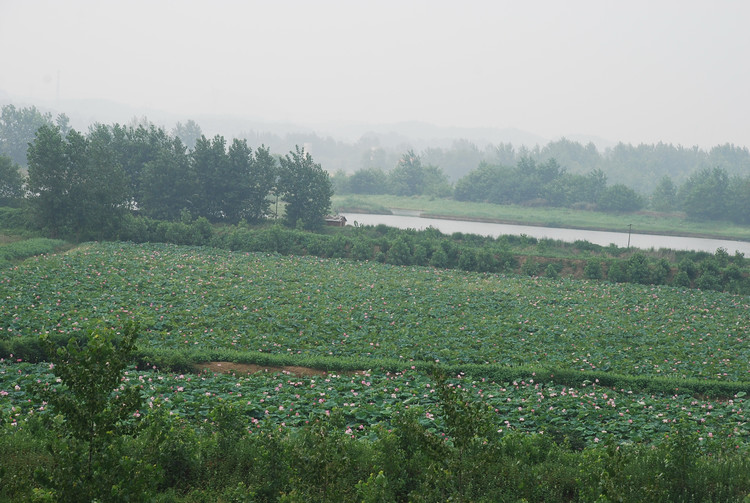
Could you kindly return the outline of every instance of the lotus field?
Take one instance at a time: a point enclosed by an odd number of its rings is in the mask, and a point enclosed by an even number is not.
[[[0,273],[0,341],[54,334],[71,335],[94,322],[118,326],[132,319],[141,324],[141,349],[179,352],[227,350],[246,355],[285,355],[291,358],[340,358],[361,363],[360,370],[303,376],[287,372],[233,373],[177,373],[156,368],[130,368],[124,380],[139,383],[148,408],[137,415],[158,407],[197,423],[209,421],[216,406],[224,403],[246,418],[248,431],[293,428],[331,414],[343,414],[347,432],[356,438],[375,435],[375,424],[388,425],[389,419],[407,408],[417,412],[423,424],[439,433],[443,427],[432,377],[416,368],[423,362],[456,366],[472,364],[566,369],[593,376],[578,387],[551,382],[542,373],[497,381],[477,373],[453,373],[447,382],[468,399],[482,401],[495,414],[498,432],[541,432],[592,444],[607,440],[622,442],[658,442],[678,426],[698,434],[702,442],[729,441],[745,449],[749,440],[745,391],[719,400],[685,394],[652,394],[641,390],[600,386],[593,374],[609,373],[652,378],[664,377],[741,382],[750,381],[750,298],[695,290],[476,274],[430,268],[397,267],[367,262],[240,253],[204,248],[106,243],[84,245],[65,254],[37,257]],[[29,363],[10,356],[0,361],[0,422],[18,424],[30,415],[45,413],[45,404],[37,402],[29,390],[32,382],[55,382],[49,363]],[[403,363],[398,370],[377,368],[383,358]]]

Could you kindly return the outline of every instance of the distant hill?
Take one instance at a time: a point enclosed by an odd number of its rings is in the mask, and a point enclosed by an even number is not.
[[[317,123],[297,123],[281,122],[255,117],[243,117],[232,115],[176,114],[153,108],[132,106],[109,100],[89,100],[31,101],[22,97],[14,97],[0,89],[0,106],[11,103],[17,106],[35,106],[44,112],[50,112],[54,115],[64,113],[69,116],[71,126],[79,130],[87,130],[90,125],[97,122],[108,124],[116,123],[125,124],[145,118],[170,131],[177,122],[184,122],[190,119],[196,121],[207,136],[221,134],[227,137],[237,137],[244,133],[271,134],[284,137],[289,134],[315,134],[322,137],[331,137],[338,141],[356,143],[361,137],[376,138],[383,148],[395,148],[407,144],[416,150],[432,147],[448,148],[457,140],[467,140],[482,148],[489,144],[510,143],[517,147],[543,145],[553,139],[515,128],[471,128],[438,126],[417,121],[378,124],[361,122]],[[591,140],[600,148],[600,144],[615,144],[601,139]],[[567,135],[568,139],[575,139],[582,135]]]

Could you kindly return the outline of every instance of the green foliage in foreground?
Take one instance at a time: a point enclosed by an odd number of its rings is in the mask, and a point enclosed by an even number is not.
[[[420,426],[413,414],[405,413],[390,431],[383,429],[376,440],[353,440],[336,414],[294,432],[280,432],[258,435],[245,432],[232,421],[231,409],[217,409],[214,421],[197,430],[178,418],[156,415],[146,418],[140,435],[125,438],[120,448],[121,460],[137,459],[156,468],[151,477],[144,477],[139,492],[129,494],[129,501],[186,502],[211,501],[384,501],[545,501],[549,502],[594,501],[695,501],[742,502],[750,491],[750,464],[746,455],[714,441],[709,452],[698,451],[698,438],[673,431],[661,447],[604,445],[577,451],[542,435],[497,437],[483,427],[482,413],[455,402],[446,404],[445,413],[462,415],[451,437],[436,436]],[[39,484],[34,476],[60,469],[60,461],[44,451],[48,437],[42,428],[31,426],[11,432],[6,428],[0,436],[0,455],[15,462],[4,464],[0,496],[5,501],[40,501],[43,496],[55,501],[57,490]],[[134,483],[139,480],[139,472],[126,472]],[[108,494],[107,501],[126,501]]]
[[[297,431],[256,435],[240,430],[231,420],[231,409],[217,410],[216,420],[198,431],[177,418],[156,415],[145,420],[141,434],[124,440],[121,459],[138,459],[157,468],[152,477],[144,481],[139,494],[131,494],[130,501],[449,501],[563,501],[691,501],[742,502],[750,490],[748,453],[734,451],[715,441],[710,452],[697,451],[698,438],[673,431],[668,441],[658,447],[604,445],[577,452],[542,435],[498,437],[485,430],[480,416],[459,403],[446,404],[446,413],[463,415],[454,437],[437,436],[427,431],[407,412],[390,431],[382,430],[376,440],[352,440],[336,415]],[[0,434],[0,455],[16,462],[4,465],[0,496],[6,501],[30,501],[44,495],[53,499],[58,493],[35,482],[34,475],[58,469],[60,463],[43,449],[47,438],[43,430],[31,428]]]
[[[0,500],[33,501],[431,501],[742,501],[750,494],[744,340],[749,321],[747,298],[711,292],[514,277],[305,257],[233,253],[217,249],[121,244],[89,244],[68,254],[35,258],[0,274],[2,299],[0,348],[7,357],[0,364]],[[302,378],[288,373],[245,375],[170,373],[153,366],[187,369],[198,360],[215,358],[364,371]],[[18,351],[55,357],[54,365],[19,361]],[[139,348],[133,347],[134,328],[118,329],[132,320],[141,322]],[[688,394],[706,391],[729,399],[714,402]],[[46,353],[40,338],[62,349]],[[135,356],[140,369],[125,366]]]
[[[156,465],[144,463],[142,459],[131,457],[125,437],[134,435],[141,402],[141,392],[138,387],[120,382],[131,357],[139,332],[135,325],[129,324],[121,331],[98,328],[86,331],[83,344],[77,339],[71,338],[67,346],[59,347],[44,337],[41,342],[47,349],[49,368],[55,377],[46,381],[38,380],[28,385],[27,390],[41,404],[34,408],[41,414],[42,421],[29,421],[21,427],[41,437],[54,462],[34,471],[35,499],[49,498],[60,501],[72,502],[141,500],[155,473]],[[16,500],[19,495],[10,493],[10,500]]]
[[[687,419],[669,427],[660,443],[624,444],[608,441],[578,450],[566,435],[502,433],[494,419],[498,411],[469,397],[474,393],[438,371],[433,373],[433,412],[411,405],[402,397],[388,424],[376,423],[364,437],[341,409],[328,410],[291,429],[267,419],[249,421],[231,392],[208,408],[192,406],[184,410],[205,410],[206,418],[198,422],[167,408],[168,397],[149,398],[148,410],[134,409],[152,381],[123,370],[137,333],[130,325],[119,338],[114,331],[87,330],[84,346],[75,339],[55,353],[53,372],[60,384],[39,379],[31,388],[51,401],[20,420],[10,411],[13,422],[0,427],[0,498],[13,501],[578,501],[745,501],[750,488],[750,465],[746,445],[695,432]],[[327,398],[331,394],[327,378],[314,394]],[[274,398],[267,392],[259,404],[270,409]],[[303,394],[302,382],[287,383]],[[125,418],[131,412],[141,423]]]

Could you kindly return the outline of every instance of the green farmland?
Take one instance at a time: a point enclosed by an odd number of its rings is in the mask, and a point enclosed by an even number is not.
[[[123,384],[139,386],[144,403],[137,417],[164,412],[198,429],[219,422],[216,411],[228,407],[247,436],[292,433],[319,421],[333,420],[337,432],[351,441],[375,442],[407,413],[429,435],[444,437],[457,430],[444,406],[445,389],[486,413],[492,432],[500,438],[545,437],[576,449],[663,445],[678,430],[694,439],[695,454],[732,450],[746,453],[750,447],[746,397],[750,389],[750,299],[744,296],[666,287],[521,277],[320,258],[230,252],[208,248],[116,243],[85,244],[67,253],[36,257],[0,272],[0,342],[4,355],[0,363],[0,422],[6,435],[50,414],[34,392],[34,386],[58,387],[54,373],[34,344],[41,336],[60,341],[81,335],[92,326],[119,328],[131,320],[139,325],[137,360],[122,377]],[[280,367],[282,372],[246,373],[242,364]],[[234,370],[227,373],[196,370],[208,362]]]
[[[6,343],[51,333],[71,334],[96,322],[115,327],[130,319],[138,322],[143,332],[139,345],[144,350],[174,351],[183,354],[215,354],[250,363],[263,362],[265,354],[285,363],[325,362],[326,369],[378,371],[384,364],[393,372],[410,369],[416,363],[441,363],[470,370],[479,378],[485,377],[477,365],[492,364],[489,369],[518,367],[518,380],[551,369],[593,373],[592,384],[600,374],[697,380],[750,381],[750,345],[745,337],[750,329],[748,298],[694,290],[477,274],[431,268],[411,268],[352,261],[240,253],[165,245],[98,244],[84,246],[69,253],[36,258],[5,272],[0,293],[4,301],[0,314]]]

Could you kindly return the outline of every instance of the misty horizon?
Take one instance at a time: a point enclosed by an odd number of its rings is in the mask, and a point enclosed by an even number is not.
[[[66,103],[119,103],[134,113],[114,119],[117,123],[144,116],[160,124],[156,110],[177,121],[194,119],[208,130],[206,117],[231,117],[252,123],[292,124],[326,133],[343,125],[429,124],[447,130],[521,131],[551,142],[562,137],[599,144],[669,144],[706,148],[726,144],[747,145],[750,137],[749,111],[750,70],[745,62],[750,42],[745,26],[750,16],[750,4],[730,1],[607,4],[593,1],[516,3],[494,2],[379,2],[375,4],[337,1],[219,2],[113,1],[73,0],[69,2],[5,0],[0,6],[0,44],[13,50],[3,52],[0,91],[7,101],[59,108],[76,120]]]

